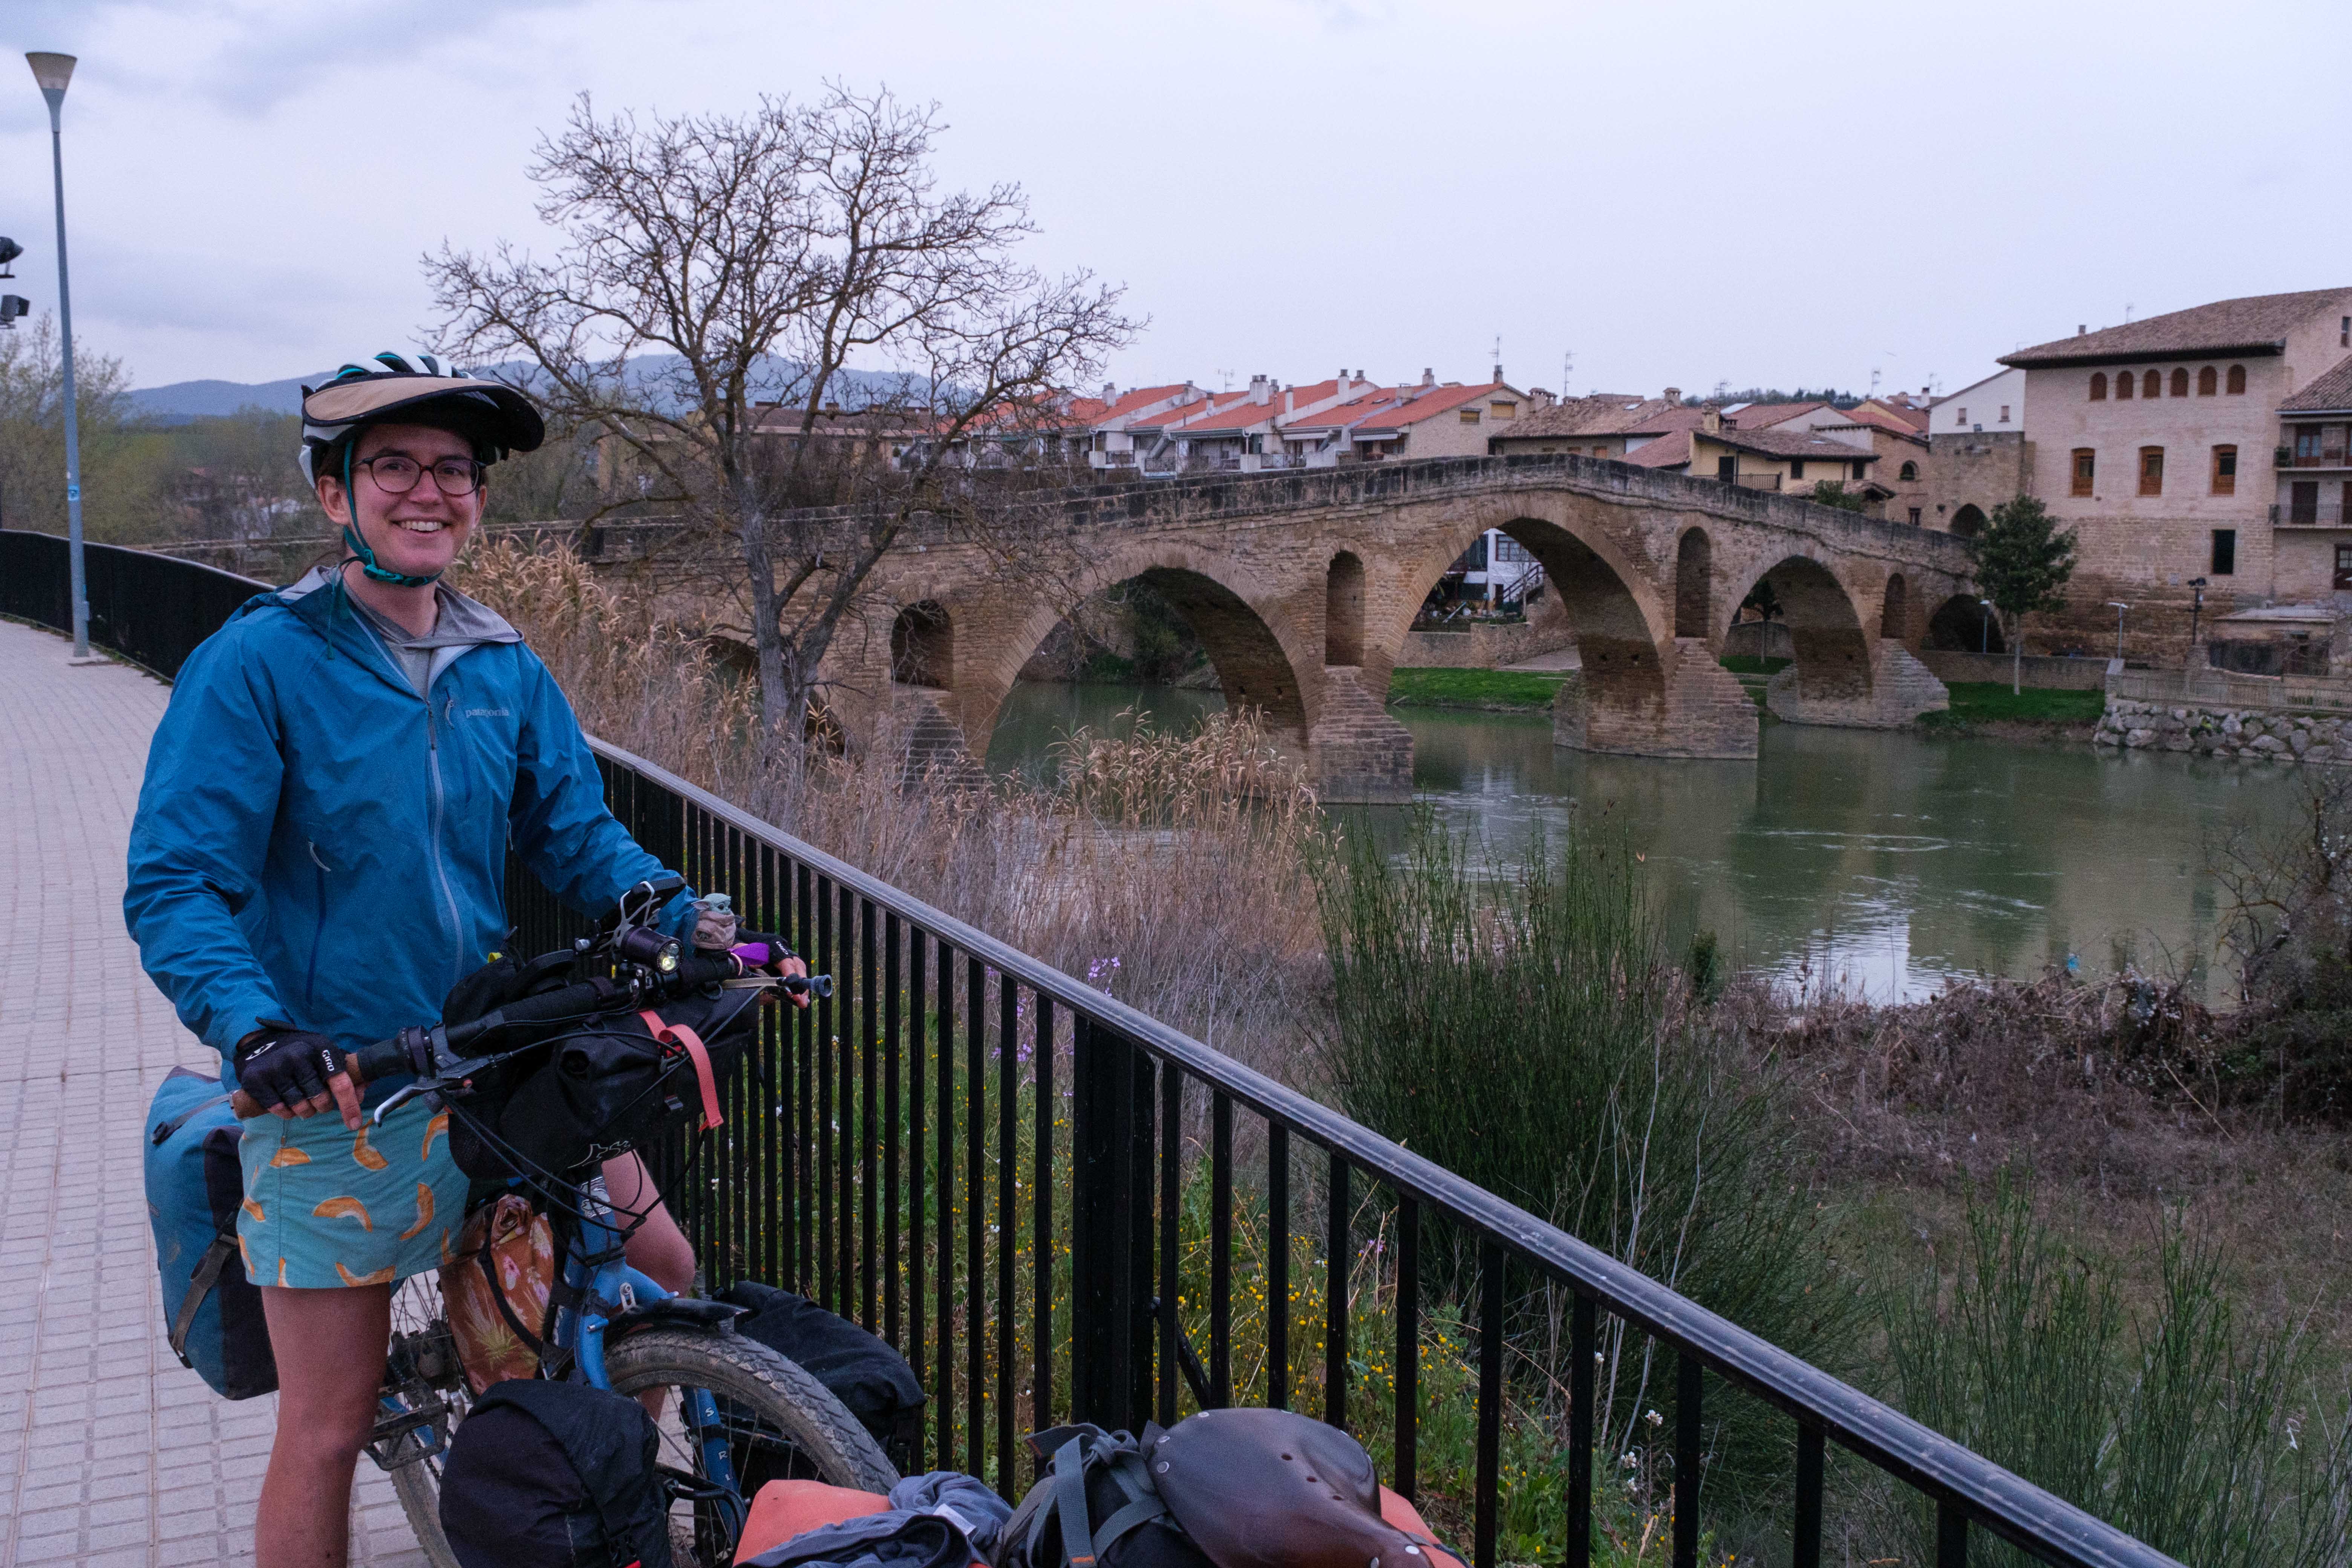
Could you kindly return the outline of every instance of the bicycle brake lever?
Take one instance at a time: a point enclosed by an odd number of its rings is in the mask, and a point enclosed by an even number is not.
[[[387,1115],[412,1099],[432,1091],[426,1081],[419,1079],[403,1086],[392,1093],[369,1114],[373,1124],[380,1128]]]

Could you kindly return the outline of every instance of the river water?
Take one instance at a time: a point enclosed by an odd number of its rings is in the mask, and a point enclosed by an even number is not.
[[[2145,968],[2186,966],[2211,958],[2217,889],[2204,868],[2208,835],[2235,821],[2282,833],[2298,817],[2295,770],[2186,756],[1766,724],[1757,762],[1690,762],[1602,756],[1552,746],[1549,717],[1391,709],[1414,734],[1416,794],[1447,823],[1481,832],[1496,854],[1507,857],[1540,826],[1557,832],[1576,814],[1625,834],[1659,878],[1659,890],[1675,924],[1712,929],[1733,961],[1794,982],[1832,984],[1877,1000],[1927,994],[1953,975],[1987,973],[2028,977],[2073,955],[2086,975],[2111,972],[2127,961]],[[1125,710],[1146,708],[1163,727],[1186,727],[1223,705],[1214,693],[1136,687],[1022,685],[1009,698],[988,755],[992,771],[1050,770],[1052,742],[1079,724],[1117,727]],[[1362,809],[1370,831],[1402,834],[1404,808]]]

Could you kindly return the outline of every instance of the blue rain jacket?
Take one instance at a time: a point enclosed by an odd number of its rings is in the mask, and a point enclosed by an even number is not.
[[[291,1021],[353,1047],[438,1018],[449,986],[506,944],[504,879],[509,842],[550,891],[583,915],[607,911],[626,889],[664,870],[606,809],[596,763],[569,704],[542,663],[511,631],[436,661],[429,700],[420,697],[334,581],[255,596],[186,660],[152,745],[130,843],[125,916],[145,968],[190,1029],[226,1056],[265,1018]],[[664,924],[685,933],[691,891],[673,900]],[[394,1085],[371,1084],[372,1100]]]

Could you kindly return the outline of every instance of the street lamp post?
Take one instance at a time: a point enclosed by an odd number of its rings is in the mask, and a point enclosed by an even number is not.
[[[2119,662],[2124,658],[2124,636],[2125,616],[2130,606],[2126,602],[2107,601],[2107,607],[2116,608],[2118,612],[2116,658]]]
[[[1986,613],[1980,620],[1980,655],[1989,654],[1989,636],[1996,609],[1993,601],[1980,598],[1979,605]]]
[[[88,615],[79,462],[79,437],[62,172],[61,107],[77,60],[72,55],[35,51],[26,55],[48,109],[52,126],[63,387],[63,405],[74,661],[89,661]]]
[[[2189,581],[2193,592],[2189,663],[2194,665],[2203,593],[2210,583],[2205,576],[2195,576]]]

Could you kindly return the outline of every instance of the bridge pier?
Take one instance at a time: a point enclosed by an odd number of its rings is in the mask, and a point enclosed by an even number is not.
[[[1326,666],[1319,718],[1309,739],[1309,768],[1320,800],[1331,804],[1391,804],[1410,801],[1412,788],[1413,743],[1410,732],[1366,687],[1359,667]]]
[[[1591,638],[1580,639],[1585,653],[1582,671],[1564,684],[1554,703],[1554,744],[1601,752],[1675,758],[1746,759],[1759,755],[1758,722],[1754,706],[1738,681],[1722,667],[1704,637],[1674,637],[1669,657],[1662,660],[1644,644],[1598,648]]]
[[[1923,713],[1947,709],[1950,702],[1946,686],[1900,642],[1890,638],[1872,638],[1866,652],[1852,647],[1818,647],[1809,661],[1805,635],[1798,633],[1798,660],[1774,676],[1767,687],[1767,706],[1782,721],[1828,726],[1888,729],[1906,726]]]

